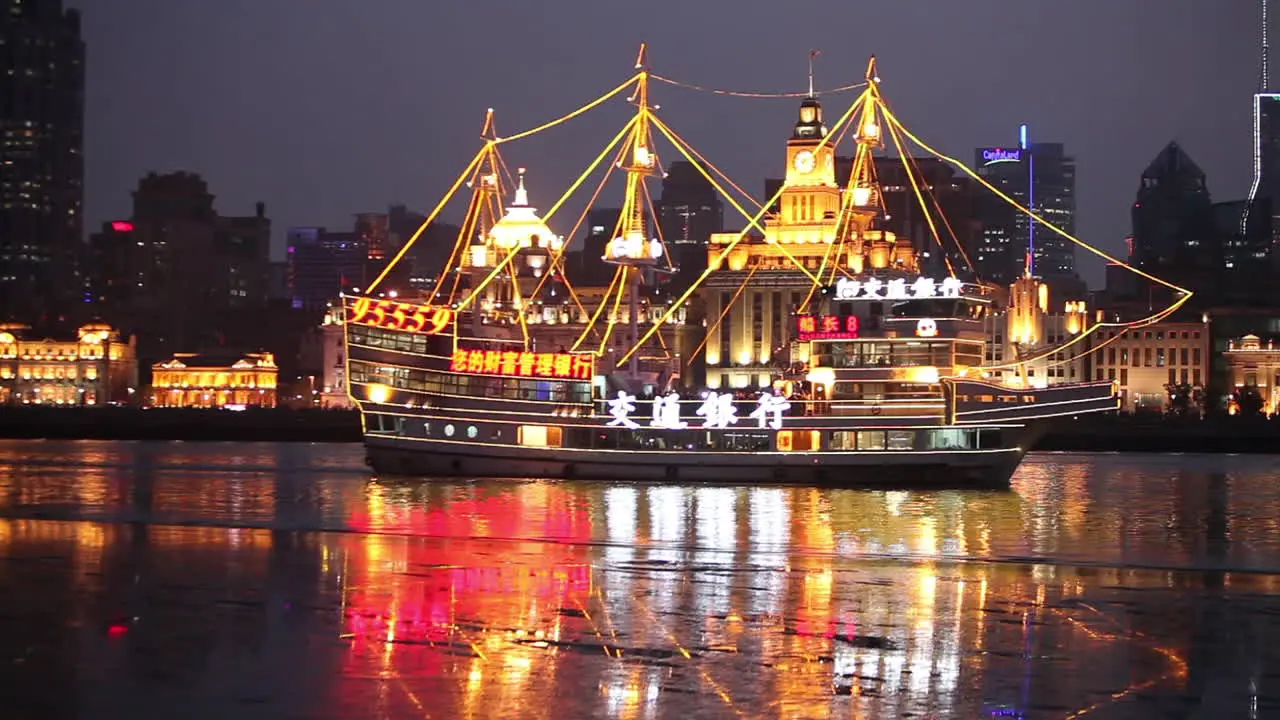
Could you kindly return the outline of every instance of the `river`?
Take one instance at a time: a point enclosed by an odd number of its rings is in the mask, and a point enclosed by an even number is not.
[[[1280,456],[1032,454],[1015,475],[1012,492],[827,490],[756,486],[514,481],[486,479],[428,482],[371,478],[357,445],[0,441],[0,703],[5,717],[466,718],[1267,718],[1280,713]]]

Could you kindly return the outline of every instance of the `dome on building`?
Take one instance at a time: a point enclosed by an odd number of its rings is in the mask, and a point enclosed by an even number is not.
[[[518,183],[513,204],[507,208],[506,214],[492,227],[488,235],[488,239],[494,247],[504,251],[509,251],[519,248],[544,248],[550,250],[559,250],[563,243],[563,239],[555,234],[538,215],[536,209],[530,206],[524,180],[525,169],[520,167]]]

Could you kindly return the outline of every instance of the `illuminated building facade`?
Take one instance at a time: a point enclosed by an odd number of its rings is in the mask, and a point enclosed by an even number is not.
[[[398,249],[391,246],[391,240],[388,213],[367,212],[356,214],[355,232],[364,242],[369,260],[381,261],[386,259]]]
[[[1202,391],[1209,383],[1211,365],[1210,348],[1210,328],[1207,320],[1202,322],[1162,322],[1142,328],[1101,328],[1089,337],[1095,350],[1087,357],[1094,380],[1112,380],[1119,385],[1122,412],[1162,412],[1168,409],[1170,399],[1167,384],[1186,385]]]
[[[330,309],[326,314],[320,329],[322,372],[318,402],[323,409],[347,409],[353,407],[348,391],[346,376],[346,354],[342,314],[340,310]]]
[[[1280,348],[1276,347],[1274,340],[1263,341],[1256,335],[1250,334],[1229,343],[1223,355],[1229,378],[1229,390],[1234,391],[1247,387],[1256,389],[1262,400],[1262,412],[1269,417],[1280,412]],[[1230,407],[1232,413],[1238,412],[1238,408]]]
[[[82,284],[78,279],[77,263],[82,240],[84,95],[85,89],[85,50],[82,37],[79,11],[64,10],[62,0],[29,0],[4,3],[0,18],[0,44],[4,49],[4,69],[0,73],[0,234],[0,309],[15,320],[30,323],[53,322],[83,305]]]
[[[30,337],[28,326],[17,324],[0,325],[0,404],[83,406],[130,403],[134,400],[138,381],[138,371],[135,338],[123,340],[119,332],[108,325],[94,323],[80,327],[75,339],[54,339]]]
[[[1088,380],[1084,357],[1087,350],[1086,339],[1069,345],[1088,325],[1087,305],[1082,301],[1065,301],[1060,312],[1051,311],[1050,287],[1047,283],[1025,274],[1010,286],[1006,307],[985,317],[987,337],[985,364],[996,366],[1013,363],[1022,358],[1033,358],[1015,367],[990,370],[990,378],[1014,387],[1040,387]],[[1046,349],[1060,347],[1057,351],[1045,354]]]
[[[151,403],[153,407],[219,408],[238,409],[249,407],[276,407],[277,368],[272,353],[249,353],[233,356],[219,356],[190,353],[177,353],[170,360],[152,365],[152,382]]]
[[[718,268],[698,287],[708,325],[705,350],[706,384],[712,388],[751,388],[768,385],[779,370],[795,361],[808,362],[808,357],[791,358],[790,343],[795,334],[796,313],[807,300],[814,285],[811,274],[823,267],[838,233],[838,217],[845,191],[838,182],[833,143],[822,143],[827,133],[820,103],[811,96],[801,103],[798,119],[786,147],[787,168],[784,191],[778,199],[777,212],[764,216],[764,237],[750,233],[726,252],[727,246],[737,240],[739,233],[713,234],[708,251],[708,266]],[[889,231],[864,229],[858,231],[857,249],[838,259],[854,276],[870,270],[918,271],[917,257],[910,241]],[[852,204],[860,208],[878,207],[877,189],[860,187]]]

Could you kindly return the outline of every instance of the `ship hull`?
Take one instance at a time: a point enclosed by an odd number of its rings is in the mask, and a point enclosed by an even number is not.
[[[366,443],[369,464],[378,474],[427,478],[490,477],[725,484],[794,484],[841,488],[930,487],[954,489],[1006,489],[1025,452],[1021,447],[976,452],[796,453],[739,453],[574,451],[493,446],[478,449],[463,443],[368,435]]]

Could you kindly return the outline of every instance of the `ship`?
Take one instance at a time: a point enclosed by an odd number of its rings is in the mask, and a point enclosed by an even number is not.
[[[989,361],[985,323],[996,305],[1034,307],[1038,285],[1029,275],[1008,296],[950,262],[954,252],[922,252],[924,241],[895,235],[884,227],[883,190],[876,168],[891,143],[907,165],[912,194],[926,204],[929,188],[910,171],[907,139],[935,153],[899,122],[884,99],[875,58],[868,63],[856,99],[829,125],[811,75],[786,146],[787,176],[764,203],[750,198],[666,123],[649,99],[654,79],[643,46],[632,78],[586,105],[528,132],[499,136],[491,109],[485,117],[482,146],[420,228],[369,287],[342,294],[348,391],[361,413],[368,463],[379,474],[428,478],[465,476],[717,483],[792,483],[838,487],[916,486],[1004,488],[1049,418],[1115,412],[1120,401],[1114,381],[1030,382],[1025,369],[1032,362],[1060,364],[1088,350],[1084,338],[1109,322],[1090,322],[1081,303],[1075,331],[1026,348],[1008,363]],[[511,173],[499,149],[625,95],[631,117],[567,192],[540,214],[530,201],[531,172]],[[712,236],[682,269],[661,234],[648,184],[663,176],[658,139],[692,165],[744,217],[744,229]],[[471,193],[449,262],[430,289],[414,297],[382,283],[464,185]],[[568,257],[569,244],[615,171],[622,186],[621,209],[602,246],[579,251],[582,264],[613,273],[609,282],[575,289]],[[569,197],[603,168],[597,189],[568,235],[557,235],[550,225]],[[940,154],[1043,226],[1066,235],[953,159]],[[848,179],[837,182],[837,151],[853,147]],[[1127,326],[1158,321],[1191,296],[1177,287],[1181,299],[1168,309]]]

